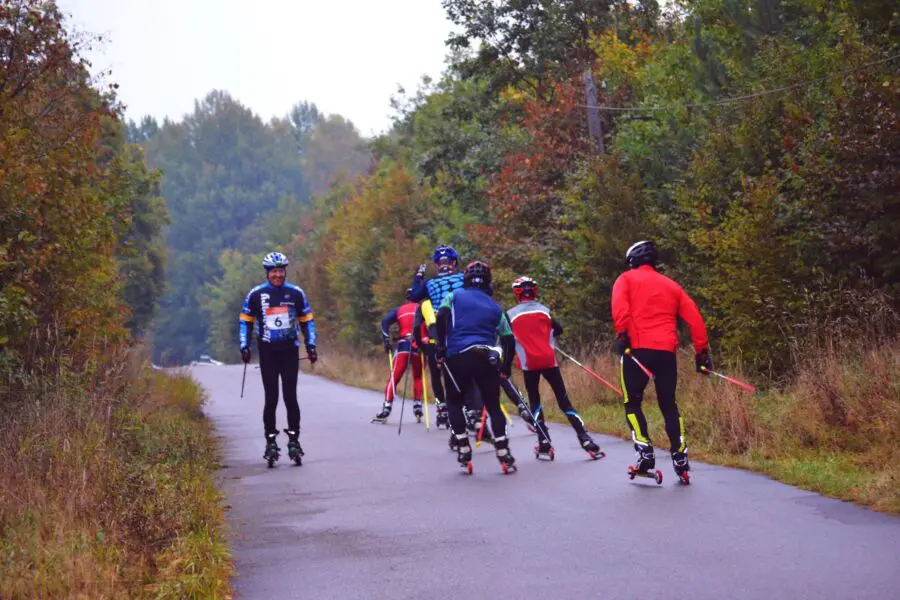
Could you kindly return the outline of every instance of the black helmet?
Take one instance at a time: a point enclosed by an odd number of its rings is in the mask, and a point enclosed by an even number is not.
[[[468,264],[464,272],[464,287],[476,287],[484,289],[489,289],[491,282],[491,271],[489,266],[484,262],[476,261]]]
[[[636,268],[642,265],[649,265],[655,267],[658,259],[657,249],[653,241],[639,241],[631,246],[626,253],[626,260],[631,268]]]
[[[413,288],[408,288],[405,293],[405,297],[407,301],[412,301],[412,298]]]

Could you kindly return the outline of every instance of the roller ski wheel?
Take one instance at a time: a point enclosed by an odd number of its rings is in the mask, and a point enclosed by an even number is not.
[[[517,471],[517,466],[513,463],[506,462],[501,460],[500,465],[501,463],[501,468],[502,472],[506,475],[514,473]]]
[[[545,445],[539,443],[534,446],[534,450],[535,458],[539,460],[554,461],[555,459],[555,450],[549,443]]]
[[[424,414],[422,408],[423,407],[419,404],[415,404],[417,405],[414,405],[414,415],[416,419],[416,423],[421,423]]]
[[[690,485],[690,479],[689,472],[686,471],[678,474],[677,475],[680,483],[685,486]]]
[[[473,462],[470,460],[464,463],[460,463],[460,466],[463,470],[465,475],[472,475],[474,470],[473,467]]]
[[[633,465],[629,465],[628,472],[629,479],[633,480],[638,477],[653,479],[656,481],[657,485],[661,485],[663,480],[663,473],[658,469],[651,471],[640,471]]]

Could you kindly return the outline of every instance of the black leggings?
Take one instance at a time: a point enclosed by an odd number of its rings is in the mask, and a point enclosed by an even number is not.
[[[653,375],[659,406],[664,418],[666,432],[670,441],[672,452],[681,452],[685,450],[684,424],[675,401],[675,394],[677,382],[677,365],[675,353],[659,350],[637,349],[632,350],[633,354]],[[648,431],[646,418],[641,408],[644,391],[649,379],[632,358],[623,356],[620,371],[624,396],[626,419],[636,443],[652,445]]]
[[[555,395],[558,406],[564,413],[580,440],[586,433],[583,422],[569,399],[559,367],[548,368],[548,369],[524,371],[525,386],[529,401],[531,411],[535,416],[539,424],[538,435],[539,440],[550,440],[545,423],[544,414],[541,403],[539,387],[541,375],[546,379]]]
[[[445,393],[441,377],[441,370],[437,363],[433,352],[427,356],[427,361],[429,369],[432,388],[435,399],[437,403],[442,404],[446,401]]]
[[[464,434],[466,430],[466,420],[463,411],[464,399],[470,395],[471,387],[476,387],[480,393],[480,398],[491,419],[491,429],[495,438],[506,435],[506,419],[500,407],[500,376],[496,366],[490,364],[487,353],[473,349],[447,358],[445,362],[444,384],[446,388],[448,409],[452,429],[455,434]]]
[[[278,380],[281,376],[283,398],[287,413],[288,429],[292,431],[299,431],[300,423],[300,411],[297,398],[297,386],[299,367],[299,348],[292,346],[281,348],[272,348],[265,344],[259,344],[259,357],[260,369],[265,395],[265,403],[263,413],[263,421],[266,434],[277,433],[276,420],[276,409],[278,401]]]

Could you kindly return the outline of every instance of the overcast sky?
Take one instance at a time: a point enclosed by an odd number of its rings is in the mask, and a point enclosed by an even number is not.
[[[338,113],[350,119],[365,136],[389,127],[390,98],[400,84],[412,93],[424,73],[437,78],[444,68],[445,41],[451,27],[438,0],[57,0],[77,30],[108,35],[109,40],[102,49],[86,55],[94,64],[94,72],[112,68],[111,82],[119,83],[119,97],[127,106],[126,117],[137,120],[147,113],[161,120],[165,116],[178,120],[193,109],[194,101],[214,89],[224,89],[267,121],[271,116],[284,116],[297,101],[312,100],[324,113]]]

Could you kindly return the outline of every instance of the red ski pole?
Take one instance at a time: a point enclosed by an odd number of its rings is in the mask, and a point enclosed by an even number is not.
[[[599,375],[557,347],[556,350],[596,379],[607,386],[620,396],[624,396],[621,390]]]
[[[483,438],[486,420],[487,413],[485,405],[484,407],[483,405],[480,422],[480,426],[477,437],[476,443],[476,447],[480,447]]]
[[[629,348],[625,350],[625,354],[631,358],[647,376],[651,379],[655,378],[652,372],[648,369],[633,355],[632,350]]]
[[[711,370],[706,368],[705,366],[701,366],[702,371],[721,378],[728,382],[733,384],[743,389],[752,393],[754,393],[758,390],[753,386],[720,373]]]

